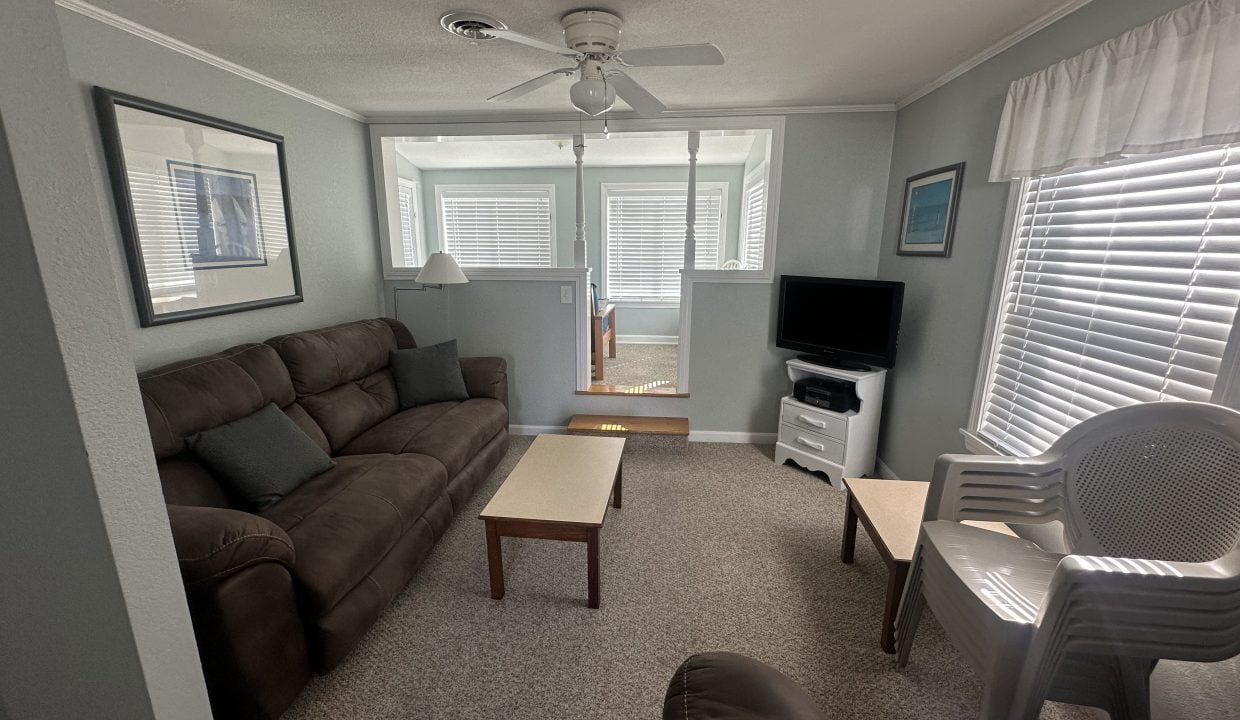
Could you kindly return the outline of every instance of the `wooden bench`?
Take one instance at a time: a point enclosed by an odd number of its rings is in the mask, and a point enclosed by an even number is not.
[[[567,431],[571,435],[597,435],[626,437],[640,435],[657,435],[679,437],[684,437],[687,446],[689,434],[688,418],[674,417],[651,417],[595,415],[576,415],[571,418]]]

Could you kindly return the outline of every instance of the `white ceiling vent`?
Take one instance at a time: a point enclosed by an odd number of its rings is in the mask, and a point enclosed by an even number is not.
[[[493,40],[494,36],[487,33],[488,30],[502,30],[507,29],[506,25],[494,17],[481,13],[469,11],[457,11],[446,14],[440,19],[440,23],[443,28],[454,35],[472,41]]]

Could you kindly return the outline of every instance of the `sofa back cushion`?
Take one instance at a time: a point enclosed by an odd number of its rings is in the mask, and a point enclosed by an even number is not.
[[[137,377],[167,503],[221,507],[238,507],[237,502],[188,449],[186,440],[194,434],[243,418],[272,403],[279,407],[315,442],[326,449],[327,443],[322,431],[299,404],[287,370],[274,349],[264,344],[244,344],[214,354],[182,361],[141,373]]]
[[[299,404],[322,429],[333,454],[363,432],[396,413],[398,406],[396,386],[388,366],[390,352],[403,347],[413,347],[413,341],[406,328],[395,320],[374,319],[347,323],[326,328],[280,336],[267,341],[284,362]]]

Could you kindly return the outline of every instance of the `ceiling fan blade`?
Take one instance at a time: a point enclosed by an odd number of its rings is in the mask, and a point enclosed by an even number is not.
[[[645,116],[657,115],[666,110],[666,106],[654,96],[630,77],[621,71],[615,70],[607,73],[606,77],[608,82],[613,86],[618,96],[622,99],[640,115]]]
[[[723,54],[718,47],[711,43],[699,44],[652,47],[624,50],[619,53],[620,62],[631,67],[721,65],[725,62]]]
[[[507,102],[523,96],[531,92],[554,82],[562,77],[571,76],[576,72],[576,68],[560,68],[541,75],[488,98],[489,102]]]
[[[513,42],[548,51],[560,55],[571,57],[575,57],[576,53],[562,44],[558,46],[511,30],[485,29],[485,34]]]

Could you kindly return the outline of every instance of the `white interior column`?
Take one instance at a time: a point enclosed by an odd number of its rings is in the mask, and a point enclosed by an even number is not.
[[[579,134],[573,136],[573,149],[575,157],[576,174],[576,193],[575,238],[573,247],[574,267],[579,268],[587,267],[585,232],[584,202],[585,194],[583,160],[585,149],[584,135]]]

